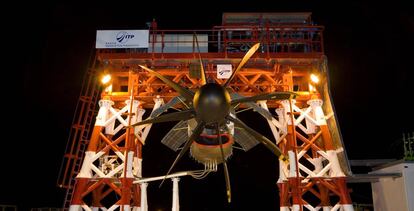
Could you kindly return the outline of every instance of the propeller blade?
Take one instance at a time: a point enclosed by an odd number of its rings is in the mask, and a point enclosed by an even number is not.
[[[187,100],[190,101],[192,101],[194,94],[193,92],[187,89],[186,89],[175,82],[165,77],[159,73],[149,68],[142,65],[138,65],[142,68],[155,75],[155,76],[161,80],[176,91]]]
[[[269,120],[272,120],[272,115],[269,111],[264,109],[261,107],[255,102],[244,102],[244,104],[248,107],[253,109],[253,111],[257,112],[264,117]],[[233,100],[241,98],[243,98],[245,97],[235,92],[230,94],[232,99]]]
[[[224,172],[226,187],[226,191],[227,195],[228,203],[231,203],[231,189],[230,182],[229,173],[226,161],[224,156],[224,152],[221,138],[220,133],[220,126],[221,125],[217,124],[217,135],[220,146],[220,148],[222,159],[223,164]]]
[[[253,45],[245,55],[234,72],[232,74],[229,79],[225,82],[224,87],[227,87],[230,83],[232,79],[233,79],[235,75],[244,65],[258,49],[260,45],[260,43],[255,43],[257,44]]]
[[[173,98],[168,102],[152,112],[150,116],[150,118],[154,118],[160,115],[164,112],[168,110],[168,109],[173,107],[181,102],[183,102],[185,99],[181,96],[177,96]]]
[[[296,94],[292,92],[272,92],[274,93],[269,93],[256,95],[251,97],[245,97],[232,100],[231,103],[232,105],[240,103],[253,102],[264,100],[281,100],[293,98]]]
[[[225,161],[223,164],[225,176],[226,186],[226,191],[228,199],[228,203],[231,203],[231,198],[232,198],[231,194],[231,190],[230,181],[229,173],[228,169],[227,164]]]
[[[205,126],[205,124],[204,122],[200,122],[195,128],[187,141],[180,152],[177,156],[161,183],[160,186],[161,187],[165,180],[172,170],[176,164],[189,149],[195,138],[197,138],[202,132]]]
[[[157,123],[173,121],[176,121],[187,120],[195,117],[195,113],[194,109],[190,109],[188,110],[183,110],[183,111],[166,114],[154,118],[146,119],[146,120],[130,125],[133,127],[141,125]]]
[[[280,160],[287,161],[288,159],[287,157],[283,155],[282,151],[271,141],[267,138],[248,126],[243,122],[240,120],[229,115],[229,116],[225,117],[229,120],[233,122],[240,127],[244,128],[245,130],[246,131],[256,138],[259,142],[266,146],[272,153],[279,157]]]
[[[203,62],[202,61],[201,54],[199,46],[198,39],[196,33],[194,33],[194,37],[197,47],[199,58],[201,75],[202,85],[205,85],[207,83],[206,78],[206,74],[204,68]]]

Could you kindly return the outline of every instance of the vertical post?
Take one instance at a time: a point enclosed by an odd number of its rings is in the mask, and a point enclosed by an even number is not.
[[[103,198],[103,190],[104,186],[102,185],[96,188],[96,189],[92,191],[92,211],[98,211],[103,207],[101,203],[100,202]]]
[[[352,206],[352,201],[350,197],[346,183],[346,177],[339,177],[334,179],[335,182],[338,187],[338,189],[340,193],[340,205],[341,205],[343,210],[346,211],[354,211],[353,204]]]
[[[135,139],[135,148],[134,150],[135,152],[133,160],[133,173],[134,177],[141,178],[142,176],[142,144],[139,140]],[[133,184],[134,196],[133,194],[134,200],[134,206],[133,211],[142,211],[142,193],[141,186],[138,184]],[[139,113],[142,109],[138,108],[138,102],[137,104],[137,109],[133,111]],[[138,114],[134,116],[136,117],[140,114]]]
[[[217,31],[217,41],[218,51],[216,52],[220,53],[221,51],[221,35],[222,29],[218,28]],[[214,35],[214,30],[213,33]]]
[[[329,190],[327,188],[320,184],[317,185],[320,193],[320,197],[322,209],[324,211],[330,211],[331,209],[329,198]]]
[[[287,125],[287,142],[286,147],[288,152],[289,160],[289,167],[288,184],[289,184],[292,197],[292,210],[298,211],[303,209],[302,205],[301,190],[301,182],[298,163],[297,155],[296,138],[295,121],[293,111],[293,104],[296,102],[293,100],[283,100],[281,103],[284,108]]]
[[[340,194],[340,204],[343,210],[348,211],[353,211],[352,202],[346,184],[346,178],[340,166],[338,158],[333,141],[332,137],[329,130],[322,107],[323,100],[319,99],[312,99],[307,102],[312,108],[314,115],[316,123],[319,127],[322,133],[322,139],[325,152],[326,150],[327,158],[331,164],[331,168],[329,173],[329,177],[332,177],[334,182],[336,185]]]
[[[155,20],[154,18],[151,24],[151,26],[152,32],[151,30],[152,36],[152,59],[154,59],[155,55],[155,47],[157,35],[157,22]]]
[[[277,182],[278,188],[279,188],[280,210],[283,211],[288,211],[290,210],[289,193],[289,189],[288,180],[285,174],[284,170],[287,169],[289,164],[279,159],[279,178]],[[285,125],[286,121],[286,117],[285,108],[278,108],[275,110],[279,118],[279,122],[284,126],[278,129],[281,133],[286,134],[288,129]],[[283,141],[279,139],[281,138],[279,132],[275,138],[279,144],[279,148],[280,146],[283,151],[285,151],[286,145],[289,143],[283,143]],[[270,121],[269,124],[270,126]]]
[[[402,139],[403,143],[404,157],[404,159],[407,159],[409,157],[409,153],[408,152],[407,147],[410,143],[409,142],[409,136],[406,140],[406,136],[404,132],[403,135],[403,141]]]
[[[277,184],[279,191],[280,211],[290,211],[289,194],[289,189],[288,180],[285,174],[285,170],[288,169],[288,163],[279,159],[279,178]],[[283,141],[284,135],[281,138],[281,133],[284,134],[287,134],[287,126],[285,125],[287,117],[285,117],[286,113],[284,108],[276,108],[276,112],[279,118],[278,124],[274,124],[276,120],[272,118],[272,120],[267,119],[270,128],[276,141],[275,145],[278,145],[284,152],[286,145]],[[265,110],[269,111],[266,101],[259,101],[260,106]]]
[[[141,186],[141,210],[139,211],[148,211],[147,196],[147,189],[148,183],[141,183],[140,188]]]
[[[226,28],[224,28],[223,35],[223,43],[224,55],[226,59],[227,57],[227,32]]]
[[[86,190],[89,179],[87,178],[76,178],[76,181],[74,189],[74,195],[72,199],[71,204],[69,208],[69,211],[79,211],[82,209],[81,207],[83,203],[82,198],[82,193]]]
[[[322,105],[323,101],[319,99],[312,99],[308,101],[308,103],[312,108],[314,113],[315,120],[318,126],[319,126],[322,133],[322,138],[324,145],[324,147],[328,156],[328,159],[332,166],[329,176],[334,177],[343,177],[345,176],[340,166],[338,158],[332,139],[325,117],[324,113],[322,109]]]
[[[280,208],[280,211],[287,211],[291,210],[289,208],[289,187],[287,182],[285,181],[280,182],[278,181],[277,185],[279,189]]]
[[[319,52],[324,53],[324,44],[323,37],[323,33],[322,29],[319,28],[318,32],[320,33],[320,40],[319,41],[321,50],[320,48]]]
[[[173,184],[173,192],[172,207],[172,211],[179,211],[179,183],[178,183],[180,179],[176,177],[174,178],[172,178]]]
[[[99,103],[100,108],[98,113],[89,144],[79,173],[76,178],[76,183],[74,187],[74,193],[69,210],[72,211],[76,211],[81,210],[81,205],[83,204],[82,195],[86,189],[88,185],[89,181],[92,177],[92,160],[96,153],[100,140],[100,134],[103,128],[108,117],[109,108],[113,105],[113,102],[109,100],[101,100]]]
[[[266,51],[266,56],[267,58],[265,59],[270,59],[270,45],[271,41],[270,38],[271,40],[270,35],[270,31],[268,22],[266,22],[266,40],[267,44],[266,49],[267,53]]]
[[[164,36],[165,38],[165,34],[163,31],[161,34],[161,53],[163,59],[164,57],[164,53],[165,43],[164,39],[165,41]]]
[[[414,153],[413,149],[414,141],[414,131],[410,137],[410,135],[408,132],[409,140],[409,160],[412,160],[410,161],[414,160]]]
[[[193,59],[195,59],[195,47],[197,41],[198,43],[196,32],[193,32],[192,48]]]
[[[133,182],[134,177],[133,174],[133,163],[135,143],[134,141],[135,137],[134,134],[134,130],[127,126],[126,133],[125,144],[125,148],[124,157],[125,155],[124,166],[123,176],[121,179],[121,187],[122,185],[120,204],[121,202],[121,211],[129,211],[131,208],[131,202]],[[126,101],[128,107],[128,126],[130,126],[132,122],[133,118],[133,113],[135,101],[133,100],[134,96],[134,90],[132,86],[130,89],[130,97],[129,101]],[[131,71],[130,74],[131,76]]]

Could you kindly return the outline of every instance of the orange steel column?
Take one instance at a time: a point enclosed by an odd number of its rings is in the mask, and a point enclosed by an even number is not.
[[[121,179],[121,198],[119,202],[121,206],[121,211],[127,210],[129,211],[131,208],[131,201],[133,181],[134,180],[133,171],[133,164],[135,140],[134,130],[127,126],[126,132],[125,147],[125,151],[124,155],[125,157],[124,164],[124,168],[123,175]],[[131,125],[132,121],[133,113],[133,89],[131,89],[130,106],[128,115],[129,117],[128,121],[128,125]]]
[[[73,197],[69,210],[73,211],[103,209],[113,210],[117,209],[127,211],[140,209],[140,187],[132,184],[135,176],[140,177],[141,167],[139,159],[141,156],[141,148],[140,143],[136,143],[136,139],[132,128],[126,127],[137,122],[138,116],[142,117],[143,110],[138,108],[138,101],[130,99],[119,105],[126,105],[118,110],[112,107],[116,104],[107,97],[104,97],[99,103],[100,107],[90,142],[86,151],[80,173],[78,175]],[[110,207],[104,207],[103,204],[110,204]]]
[[[289,164],[285,161],[279,160],[279,178],[277,182],[277,186],[279,190],[279,194],[280,210],[283,211],[287,211],[291,205],[290,201],[291,193],[290,187],[288,183],[288,178],[287,180],[288,175],[285,175],[285,169],[287,169]],[[292,141],[292,136],[291,129],[287,128],[287,133],[285,138],[282,138],[283,128],[277,128],[271,123],[273,122],[268,120],[268,123],[272,130],[272,131],[278,132],[278,134],[274,134],[278,147],[282,150],[284,154],[288,154],[288,151],[292,150],[290,146],[292,146],[286,142]],[[278,122],[282,124],[287,122],[287,117],[284,112],[284,108],[277,108],[275,111],[279,118]],[[260,103],[261,107],[265,108],[265,110],[269,110],[267,105]]]
[[[312,108],[314,112],[315,118],[318,125],[322,134],[322,137],[324,148],[327,154],[327,158],[332,166],[329,172],[329,176],[333,179],[333,184],[335,185],[339,192],[338,196],[340,197],[339,203],[345,211],[353,210],[352,202],[349,193],[348,189],[346,185],[346,177],[341,168],[339,162],[336,150],[334,146],[333,140],[327,124],[325,116],[322,107],[322,100],[315,96],[313,97],[317,99],[312,99],[307,102]]]
[[[268,122],[279,145],[289,157],[289,162],[288,166],[280,162],[280,173],[278,183],[280,203],[280,210],[284,211],[315,210],[322,209],[323,211],[336,210],[353,211],[352,203],[346,183],[346,177],[342,170],[338,158],[337,151],[322,108],[323,101],[316,95],[313,95],[307,102],[308,108],[303,101],[296,104],[296,100],[284,100],[279,103],[283,106],[276,110],[278,120],[274,119]],[[287,172],[282,169],[287,167]],[[267,111],[267,106],[263,106]],[[308,196],[313,194],[313,198]]]
[[[92,177],[91,173],[89,171],[89,167],[84,163],[88,163],[90,158],[94,155],[96,154],[97,146],[98,148],[99,139],[99,135],[103,127],[99,126],[95,126],[93,129],[92,135],[86,152],[85,153],[84,161],[81,169],[80,172],[76,178],[76,183],[74,189],[74,195],[70,206],[70,210],[73,211],[81,210],[81,205],[82,207],[83,203],[82,197],[84,192],[86,191]]]
[[[288,180],[289,188],[291,193],[292,201],[292,210],[301,210],[303,209],[301,205],[303,204],[301,196],[302,196],[301,185],[301,176],[299,170],[297,154],[298,153],[296,137],[295,121],[293,111],[292,104],[293,106],[292,100],[284,101],[286,107],[285,107],[287,114],[287,124],[288,122],[287,129],[287,146],[289,158],[289,173]]]
[[[138,177],[142,177],[141,173],[142,171],[141,163],[142,161],[142,144],[138,139],[134,137],[135,139],[134,144],[135,142],[134,153],[135,151],[134,158],[134,165],[136,168],[134,174],[135,175]],[[136,208],[141,207],[141,186],[138,184],[134,184],[132,185],[133,197],[133,202],[135,203],[131,204]],[[138,167],[139,165],[139,169]]]

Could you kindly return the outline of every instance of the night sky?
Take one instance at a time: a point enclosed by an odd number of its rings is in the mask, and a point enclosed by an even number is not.
[[[222,12],[312,12],[314,22],[325,26],[325,51],[328,58],[333,98],[349,159],[399,158],[402,150],[398,142],[404,132],[414,131],[413,93],[414,24],[414,7],[398,1],[391,1],[387,3],[351,1],[325,3],[320,1],[276,1],[248,0],[223,3],[210,1],[196,1],[186,4],[174,0],[167,4],[157,1],[152,4],[145,4],[137,0],[135,5],[125,1],[101,2],[90,4],[37,3],[10,6],[13,15],[3,18],[7,23],[2,27],[9,29],[5,40],[12,50],[9,54],[14,58],[6,62],[11,66],[3,69],[8,75],[1,77],[9,83],[5,90],[8,101],[3,103],[5,117],[10,125],[2,134],[1,145],[0,204],[17,204],[20,210],[27,210],[32,207],[60,207],[64,196],[62,191],[55,186],[58,173],[85,70],[95,42],[95,30],[100,29],[137,29],[146,28],[145,23],[156,17],[159,29],[207,29],[220,24]],[[236,150],[229,163],[234,202],[230,205],[226,204],[224,180],[221,169],[204,180],[183,179],[180,188],[182,210],[245,210],[251,208],[255,210],[278,210],[277,189],[275,185],[278,176],[276,160],[263,146],[258,146],[246,153]],[[158,142],[173,124],[161,124],[153,127],[159,134],[151,133],[148,139],[152,141],[144,150],[144,176],[155,176],[165,173],[176,154]],[[157,183],[149,186],[149,210],[171,210],[171,186],[168,182],[160,190]],[[271,138],[269,129],[256,127],[265,122],[256,114],[247,112],[241,115],[241,120],[247,120],[252,127]],[[178,165],[177,170],[201,168],[187,157]],[[353,195],[355,201],[370,203],[370,195],[361,192]]]

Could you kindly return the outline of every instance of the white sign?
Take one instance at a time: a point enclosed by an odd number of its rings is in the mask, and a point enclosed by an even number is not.
[[[232,65],[230,64],[218,64],[217,67],[217,78],[222,79],[226,79],[230,78],[230,77],[232,74]]]
[[[149,30],[98,30],[96,36],[96,49],[109,48],[149,48]]]

